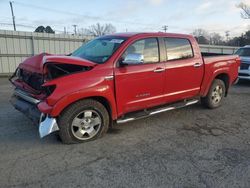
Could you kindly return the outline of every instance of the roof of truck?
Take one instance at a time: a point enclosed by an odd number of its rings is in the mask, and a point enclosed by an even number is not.
[[[168,37],[166,36],[171,37],[169,36],[174,37],[183,37],[185,38],[190,37],[193,35],[181,34],[173,33],[157,32],[127,32],[123,33],[118,33],[110,34],[109,36],[127,37],[129,38],[135,36],[163,36],[163,37],[165,36]]]

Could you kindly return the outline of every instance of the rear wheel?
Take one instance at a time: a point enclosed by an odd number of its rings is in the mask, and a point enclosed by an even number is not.
[[[201,99],[202,104],[207,107],[212,109],[221,106],[222,103],[225,96],[225,90],[226,92],[225,84],[222,80],[218,79],[215,79],[212,84],[206,97],[202,98]]]
[[[109,125],[109,115],[106,109],[102,104],[94,100],[89,99],[81,101],[75,103],[70,106],[65,110],[63,112],[58,119],[59,129],[59,134],[63,142],[68,144],[73,143],[78,143],[93,140],[103,135],[107,132]]]

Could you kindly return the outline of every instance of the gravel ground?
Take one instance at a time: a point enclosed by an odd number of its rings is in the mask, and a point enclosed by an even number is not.
[[[56,133],[43,139],[39,139],[38,129],[23,115],[12,107],[8,101],[13,90],[7,80],[2,78],[0,84],[0,187],[110,187],[184,187],[188,188],[195,187],[204,188],[227,187],[250,187],[250,117],[249,113],[250,107],[250,82],[241,83],[231,88],[230,93],[222,107],[214,110],[203,109],[199,104],[185,108],[160,114],[144,119],[116,126],[104,137],[95,141],[76,145],[63,145],[59,140]]]

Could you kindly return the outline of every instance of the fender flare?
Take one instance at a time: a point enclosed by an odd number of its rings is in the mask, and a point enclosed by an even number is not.
[[[231,77],[230,79],[229,68],[227,67],[219,69],[218,69],[213,72],[212,75],[213,75],[209,80],[207,83],[209,83],[206,85],[208,86],[204,88],[202,93],[201,94],[202,97],[205,97],[207,94],[212,84],[212,83],[216,77],[222,74],[226,74],[228,76],[229,80],[229,85],[231,82]]]
[[[50,114],[52,117],[56,117],[60,115],[60,113],[64,110],[70,105],[80,100],[82,100],[92,98],[96,98],[100,97],[104,99],[108,102],[110,108],[111,114],[110,114],[113,120],[117,118],[117,112],[115,99],[112,93],[111,92],[105,93],[101,92],[92,92],[94,91],[90,89],[88,90],[81,91],[73,93],[72,93],[62,98],[54,105],[52,110]],[[108,108],[107,110],[109,110]]]

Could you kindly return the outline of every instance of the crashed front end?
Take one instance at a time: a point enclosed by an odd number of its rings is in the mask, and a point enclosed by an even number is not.
[[[29,58],[19,65],[15,72],[9,80],[16,87],[10,101],[13,106],[19,111],[25,114],[34,123],[39,125],[39,134],[41,138],[55,131],[59,130],[56,117],[52,117],[50,113],[54,107],[49,104],[48,99],[52,93],[53,93],[57,86],[54,82],[50,82],[56,79],[69,75],[90,70],[93,66],[92,62],[87,62],[83,60],[72,58],[65,56],[53,56],[49,54],[42,54]]]
[[[40,100],[33,97],[28,93],[16,88],[13,95],[12,96],[10,101],[13,106],[19,111],[23,113],[36,124],[39,124],[39,134],[41,138],[55,131],[59,130],[56,120],[56,118],[51,117],[47,114],[42,113],[39,109],[37,105],[41,102]]]

